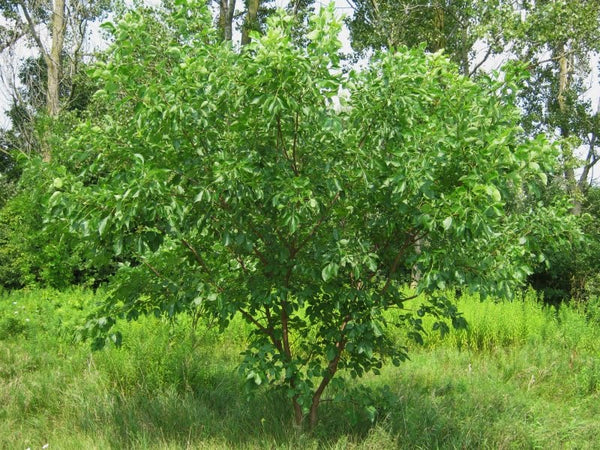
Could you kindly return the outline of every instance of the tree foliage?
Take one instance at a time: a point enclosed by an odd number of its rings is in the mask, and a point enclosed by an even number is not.
[[[143,313],[168,314],[194,310],[225,327],[234,315],[241,314],[253,327],[242,368],[250,385],[269,383],[284,386],[294,409],[296,423],[316,424],[318,407],[327,385],[369,372],[377,372],[387,357],[397,364],[408,355],[387,338],[387,326],[406,326],[417,341],[423,331],[420,315],[431,314],[439,318],[434,328],[447,332],[446,317],[456,326],[465,325],[455,306],[436,291],[449,285],[508,296],[528,273],[536,255],[535,238],[552,233],[558,240],[569,228],[556,209],[538,208],[535,199],[554,163],[556,150],[541,137],[528,141],[516,124],[520,116],[509,95],[516,86],[509,73],[503,83],[488,78],[477,83],[458,74],[458,69],[440,54],[425,54],[419,49],[380,53],[365,70],[346,73],[340,69],[340,24],[329,7],[311,19],[306,46],[298,46],[293,38],[294,19],[281,12],[271,18],[264,36],[256,35],[240,54],[220,41],[201,2],[178,0],[168,15],[134,10],[119,23],[105,26],[116,40],[93,74],[102,89],[95,94],[96,108],[64,144],[68,157],[49,200],[52,215],[83,235],[97,252],[115,255],[122,261],[111,295],[88,326],[98,345],[117,318],[134,319]],[[402,311],[408,297],[403,288],[403,274],[415,266],[421,274],[417,290],[429,294],[429,301],[414,314]],[[385,311],[398,308],[401,312],[389,316]]]
[[[457,63],[464,75],[473,75],[491,55],[498,54],[504,50],[507,34],[507,23],[513,23],[513,1],[453,1],[437,0],[433,1],[417,0],[348,0],[355,12],[347,21],[351,34],[352,46],[357,51],[386,48],[393,49],[402,45],[417,47],[423,44],[428,51],[435,52],[443,49],[451,59]],[[484,55],[477,55],[476,44],[485,48]]]

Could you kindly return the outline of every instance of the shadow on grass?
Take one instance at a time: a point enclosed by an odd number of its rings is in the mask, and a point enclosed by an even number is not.
[[[180,378],[180,383],[166,384],[157,388],[117,386],[115,390],[107,392],[105,400],[97,403],[95,409],[81,416],[81,426],[88,432],[96,432],[101,426],[105,437],[113,448],[167,447],[176,448],[220,447],[225,448],[339,448],[351,447],[384,448],[396,447],[409,448],[421,447],[425,448],[466,446],[483,448],[487,446],[483,437],[468,426],[468,419],[453,411],[451,404],[456,401],[470,401],[461,384],[432,387],[417,379],[396,379],[403,369],[391,369],[381,382],[396,381],[394,391],[389,393],[378,406],[378,418],[373,424],[368,418],[363,407],[354,403],[352,398],[343,402],[323,402],[320,411],[320,423],[312,433],[303,432],[293,427],[291,403],[281,391],[261,389],[248,401],[242,378],[226,360],[222,365],[215,361],[210,365],[197,365],[192,373]],[[380,378],[369,379],[374,391],[379,389]]]

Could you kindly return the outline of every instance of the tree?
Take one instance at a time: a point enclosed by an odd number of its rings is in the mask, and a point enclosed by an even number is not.
[[[424,332],[420,316],[433,313],[439,331],[448,331],[447,318],[456,326],[465,325],[455,306],[436,291],[447,286],[464,286],[485,293],[508,293],[526,277],[533,256],[527,246],[529,237],[551,231],[558,240],[568,223],[551,211],[520,207],[521,199],[534,197],[556,154],[542,137],[527,142],[517,126],[518,109],[503,97],[515,86],[509,75],[503,83],[483,79],[479,85],[461,75],[442,55],[404,49],[380,54],[362,73],[340,71],[338,31],[342,28],[330,7],[311,19],[307,46],[298,46],[293,38],[294,19],[280,12],[269,20],[268,30],[239,53],[219,42],[201,1],[176,1],[171,15],[158,18],[147,11],[132,12],[116,25],[108,26],[116,41],[94,73],[102,88],[95,96],[102,114],[92,112],[63,146],[70,157],[49,201],[52,214],[80,232],[96,250],[118,255],[122,262],[110,297],[87,326],[100,347],[107,336],[119,343],[120,337],[109,330],[118,318],[132,319],[147,313],[172,315],[195,310],[224,327],[238,313],[253,327],[242,365],[251,386],[267,383],[283,386],[292,404],[296,424],[316,425],[319,405],[328,386],[342,384],[345,377],[378,372],[387,357],[397,364],[406,358],[406,349],[388,339],[388,325],[407,326],[415,340]],[[402,288],[402,271],[417,266],[422,273],[417,289],[429,298],[416,314],[392,312],[410,298]],[[419,254],[413,250],[416,239],[423,243]]]
[[[561,155],[565,185],[573,201],[573,213],[579,214],[582,208],[583,196],[589,185],[591,170],[600,159],[597,148],[598,134],[600,130],[600,120],[597,110],[593,110],[585,81],[591,69],[590,64],[600,51],[600,38],[597,31],[600,26],[600,3],[577,0],[562,0],[552,1],[544,0],[531,5],[525,4],[524,19],[518,26],[518,38],[513,50],[527,64],[531,74],[527,87],[523,92],[522,101],[525,110],[524,127],[531,133],[544,132],[562,139]],[[583,146],[584,159],[578,162],[575,151]],[[578,177],[575,170],[578,166],[582,169]]]
[[[113,2],[108,0],[90,2],[79,0],[30,0],[8,1],[0,1],[0,10],[8,26],[0,27],[0,52],[3,52],[23,39],[27,39],[35,47],[42,59],[45,67],[45,112],[52,118],[57,118],[63,106],[61,90],[65,88],[65,80],[74,78],[82,59],[82,49],[87,36],[88,25],[110,9]],[[45,160],[50,161],[49,147],[43,144],[41,151]],[[43,30],[49,33],[49,42],[45,42]]]
[[[503,55],[506,60],[517,58],[527,65],[531,74],[527,88],[522,91],[521,104],[526,111],[522,126],[533,135],[542,132],[564,138],[562,156],[565,184],[573,199],[573,212],[578,213],[581,209],[582,194],[587,188],[591,169],[599,159],[597,154],[598,114],[591,107],[585,81],[590,71],[590,63],[600,50],[600,42],[597,31],[600,24],[600,3],[580,0],[502,1],[462,2],[407,0],[401,2],[382,0],[352,0],[355,14],[348,22],[351,32],[353,47],[358,50],[396,47],[403,44],[413,47],[424,43],[428,51],[444,50],[460,67],[463,74],[473,75],[491,55]],[[573,149],[579,146],[584,147],[584,160],[578,162]],[[583,164],[579,177],[574,176],[577,164]],[[476,46],[484,47],[483,56],[477,56]]]
[[[433,1],[417,0],[349,0],[355,12],[347,22],[350,30],[353,48],[358,51],[386,48],[393,49],[403,45],[414,47],[424,44],[427,50],[433,52],[444,50],[448,56],[460,66],[463,75],[474,75],[490,56],[501,53],[506,49],[505,44],[507,25],[513,22],[514,9],[512,1],[455,1],[437,0]],[[486,48],[483,56],[477,56],[476,43]]]

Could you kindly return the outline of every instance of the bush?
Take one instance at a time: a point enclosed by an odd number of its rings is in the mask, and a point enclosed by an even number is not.
[[[543,249],[547,261],[541,264],[529,280],[533,287],[542,293],[545,301],[555,305],[573,298],[579,301],[586,301],[600,294],[600,261],[597,256],[600,252],[600,187],[590,187],[586,193],[583,205],[583,214],[576,219],[583,234],[580,239],[576,239],[571,242],[559,241],[552,239],[546,242]],[[560,195],[555,187],[546,192],[548,196]]]
[[[81,285],[96,286],[109,277],[114,268],[114,263],[108,259],[96,258],[67,226],[64,222],[57,221],[46,223],[42,215],[47,208],[51,188],[57,175],[55,167],[32,161],[23,174],[15,193],[0,210],[0,285],[7,289],[17,289],[29,286],[51,287],[63,289],[75,284]]]

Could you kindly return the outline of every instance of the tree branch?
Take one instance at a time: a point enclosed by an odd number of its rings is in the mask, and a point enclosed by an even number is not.
[[[10,36],[4,42],[0,43],[0,54],[13,45],[26,34],[26,31],[22,28],[21,29],[17,31],[11,30],[12,31]],[[23,26],[22,22],[18,21],[19,25]]]
[[[297,164],[297,144],[299,124],[299,116],[298,112],[296,112],[294,124],[294,136],[292,150],[292,164],[294,172],[297,176],[299,172]]]
[[[481,61],[474,66],[472,70],[469,71],[468,76],[471,77],[475,74],[480,67],[487,61],[492,52],[492,46],[490,45],[487,50],[486,53]]]
[[[50,57],[43,44],[35,28],[35,24],[25,5],[22,0],[18,2],[18,3],[22,10],[28,24],[29,30],[34,40],[38,46],[41,53],[45,61],[49,64],[50,62]]]
[[[189,242],[182,238],[181,240],[182,244],[190,250],[194,257],[197,262],[198,262],[208,275],[212,275],[211,271],[205,261],[202,257],[194,248]]]
[[[310,423],[311,429],[316,424],[317,416],[317,409],[323,392],[336,373],[341,356],[345,348],[347,341],[344,331],[352,316],[348,315],[344,317],[344,318],[340,327],[340,331],[341,335],[336,344],[337,351],[333,360],[329,363],[325,374],[313,396],[310,411]]]

